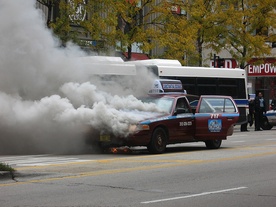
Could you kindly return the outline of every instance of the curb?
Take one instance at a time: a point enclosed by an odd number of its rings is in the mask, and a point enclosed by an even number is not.
[[[2,179],[9,178],[14,179],[15,175],[14,177],[14,172],[10,171],[0,171],[0,179]]]

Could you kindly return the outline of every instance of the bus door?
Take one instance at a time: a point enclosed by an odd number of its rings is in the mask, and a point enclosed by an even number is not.
[[[226,137],[232,134],[233,130],[234,124],[238,121],[239,115],[238,109],[234,101],[231,97],[227,96],[201,96],[196,110],[195,117],[195,127],[196,125],[195,136],[196,138],[201,140],[220,139],[226,139]]]

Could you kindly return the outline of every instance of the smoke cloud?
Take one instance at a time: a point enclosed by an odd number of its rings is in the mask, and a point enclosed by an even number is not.
[[[87,55],[76,46],[69,43],[66,48],[60,48],[59,40],[46,28],[42,12],[35,8],[35,0],[22,2],[17,1],[1,0],[0,5],[0,94],[0,154],[23,154],[46,153],[76,153],[91,152],[91,146],[86,146],[84,134],[88,127],[108,130],[119,135],[126,135],[129,125],[152,115],[152,111],[156,111],[155,106],[151,104],[145,104],[134,97],[144,95],[152,84],[154,77],[145,70],[141,70],[134,76],[129,77],[123,76],[109,77],[107,82],[105,76],[99,77],[93,71],[99,69],[99,64],[84,64],[78,57]],[[112,66],[105,65],[101,70],[106,70]],[[142,114],[137,111],[149,111]]]

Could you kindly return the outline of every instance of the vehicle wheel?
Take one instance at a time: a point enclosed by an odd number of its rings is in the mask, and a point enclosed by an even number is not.
[[[269,124],[267,117],[264,116],[262,120],[261,127],[263,130],[271,130],[271,129],[273,126]]]
[[[220,148],[222,141],[223,140],[207,140],[209,141],[205,141],[205,144],[208,149],[216,149]]]
[[[167,140],[167,136],[165,130],[161,128],[156,128],[158,129],[155,129],[152,135],[151,141],[150,142],[148,146],[148,149],[150,153],[159,154],[163,153],[166,149]]]

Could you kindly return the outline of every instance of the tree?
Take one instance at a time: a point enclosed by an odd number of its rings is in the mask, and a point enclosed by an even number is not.
[[[127,55],[128,59],[131,59],[131,49],[133,44],[139,44],[139,48],[144,51],[147,52],[155,48],[162,49],[164,48],[164,53],[152,55],[152,57],[157,57],[178,59],[184,63],[183,59],[184,53],[194,53],[195,46],[193,40],[195,30],[191,26],[187,20],[187,17],[178,13],[173,12],[172,8],[175,7],[181,9],[183,2],[178,0],[172,1],[161,0],[157,1],[147,0],[119,0],[115,1],[104,1],[108,4],[108,8],[113,8],[112,10],[116,16],[117,22],[114,42],[120,42],[120,49],[123,51],[127,51]]]
[[[76,31],[72,30],[72,25],[75,23],[70,20],[70,15],[74,14],[76,9],[74,6],[72,9],[72,4],[78,5],[81,2],[83,2],[83,0],[37,0],[37,2],[46,7],[47,7],[47,19],[46,24],[48,28],[52,29],[54,34],[60,38],[61,42],[61,46],[65,46],[67,42],[73,40],[71,41],[77,42],[78,40],[77,35],[78,37],[79,32],[75,30]]]
[[[160,48],[164,48],[164,53],[160,56],[163,58],[173,59],[177,59],[185,65],[190,64],[195,64],[194,57],[196,53],[197,55],[196,49],[195,38],[197,31],[197,27],[191,24],[187,18],[187,14],[183,6],[184,6],[183,1],[175,0],[173,1],[160,1],[156,6],[154,10],[155,16],[151,23],[154,30],[151,38],[152,38],[156,46]]]
[[[87,1],[85,7],[87,15],[85,21],[79,21],[78,24],[83,30],[83,35],[90,39],[94,42],[93,49],[94,51],[107,53],[110,48],[115,45],[115,34],[117,21],[116,20],[116,12],[114,9],[116,2],[109,0],[99,0],[97,1]]]
[[[112,48],[116,47],[122,51],[128,53],[127,58],[131,60],[131,49],[133,44],[137,44],[140,49],[145,52],[153,51],[160,51],[151,54],[153,58],[161,58],[178,59],[185,65],[197,65],[201,66],[203,61],[203,52],[207,49],[211,49],[217,53],[223,50],[227,50],[240,64],[240,67],[245,67],[245,65],[251,57],[262,56],[269,54],[271,49],[265,43],[268,41],[275,42],[275,33],[271,32],[275,27],[275,0],[189,0],[99,0],[97,1],[71,0],[69,5],[66,0],[60,0],[59,6],[60,10],[60,14],[54,23],[49,24],[56,34],[61,38],[64,43],[71,39],[78,43],[78,37],[85,37],[95,41],[94,50],[107,53]],[[81,12],[80,8],[84,8],[86,12],[86,18],[70,20],[69,15],[75,12]],[[46,2],[50,5],[51,0],[37,0],[41,2]],[[80,7],[72,7],[72,3],[75,5],[84,5]]]
[[[178,6],[183,1],[166,1],[136,0],[100,0],[96,1],[87,1],[85,7],[87,14],[87,18],[82,21],[74,21],[74,25],[78,25],[78,28],[82,33],[96,42],[101,42],[102,50],[107,52],[109,48],[116,47],[122,51],[127,52],[127,58],[131,60],[131,49],[133,44],[137,44],[141,50],[148,52],[154,48],[164,49],[164,53],[154,55],[153,57],[157,57],[178,59],[184,63],[183,57],[185,53],[193,54],[195,48],[193,39],[194,35],[191,31],[195,31],[191,25],[189,25],[185,15],[176,14],[170,9],[174,6]],[[74,12],[71,7],[65,5],[65,1],[60,1],[59,7],[60,9],[60,15],[51,26],[56,34],[61,38],[63,42],[69,39],[72,32],[68,31],[71,24],[68,18],[70,12]],[[70,0],[76,4],[84,3],[79,0]]]
[[[125,47],[127,51],[127,59],[131,60],[132,48],[133,43],[143,43],[140,45],[141,49],[148,43],[149,38],[146,34],[147,29],[144,25],[145,20],[146,16],[143,15],[143,11],[146,6],[150,6],[151,1],[120,0],[116,3],[116,7],[118,22],[116,33],[116,38],[120,43],[121,50],[124,50]]]
[[[46,24],[49,29],[50,27],[52,15],[52,10],[55,5],[58,5],[59,2],[58,1],[48,0],[37,0],[37,2],[47,7],[48,10],[47,15],[47,20]]]
[[[217,41],[217,45],[216,48],[228,50],[232,57],[239,62],[241,68],[245,68],[247,62],[253,57],[263,57],[271,53],[271,48],[265,43],[276,41],[275,32],[272,31],[276,29],[276,21],[275,23],[276,15],[275,10],[276,6],[276,2],[273,0],[228,0],[223,2],[222,7],[224,11],[225,26],[219,28],[224,28],[224,30],[221,30],[220,41]]]
[[[222,17],[224,16],[220,6],[220,0],[196,0],[192,1],[186,0],[183,4],[184,9],[187,11],[188,21],[189,25],[196,30],[194,37],[194,41],[196,48],[195,52],[192,56],[195,64],[201,66],[203,61],[204,61],[203,56],[203,52],[205,49],[212,48],[217,44],[222,28],[224,28],[226,20]]]

